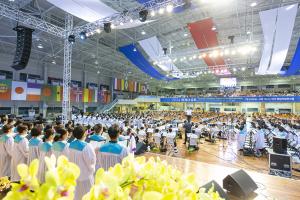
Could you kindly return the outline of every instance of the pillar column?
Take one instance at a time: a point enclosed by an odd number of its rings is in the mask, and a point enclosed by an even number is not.
[[[82,83],[83,83],[82,87],[83,89],[86,88],[87,78],[87,73],[85,69],[85,63],[83,66],[84,69],[82,73]],[[86,103],[85,103],[82,101],[83,112],[86,112],[86,105],[87,107]]]

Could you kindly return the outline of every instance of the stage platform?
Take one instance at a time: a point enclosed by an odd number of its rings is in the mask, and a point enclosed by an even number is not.
[[[256,190],[254,195],[248,199],[255,200],[273,199],[284,200],[300,200],[300,181],[292,179],[273,176],[249,170],[245,170],[252,178],[256,183],[258,185],[258,189]],[[200,186],[212,180],[214,180],[222,186],[222,181],[226,176],[239,170],[238,168],[234,168],[211,164],[180,158],[175,157],[171,157],[159,154],[153,153],[145,153],[144,156],[148,158],[151,157],[160,157],[161,160],[165,160],[171,165],[172,165],[184,173],[188,173],[193,172],[196,176]],[[233,199],[241,199],[230,196]]]

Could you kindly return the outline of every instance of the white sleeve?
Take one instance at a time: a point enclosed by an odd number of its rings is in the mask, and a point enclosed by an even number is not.
[[[11,157],[12,155],[14,143],[14,141],[12,137],[8,139],[5,144],[5,148],[7,152]]]
[[[29,142],[25,137],[21,142],[21,146],[20,150],[24,157],[28,158],[29,154]]]
[[[94,170],[95,170],[96,158],[95,149],[89,144],[88,143],[84,150],[84,160],[88,166],[89,166]]]

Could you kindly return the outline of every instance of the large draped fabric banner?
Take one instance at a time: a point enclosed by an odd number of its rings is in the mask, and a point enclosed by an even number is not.
[[[287,71],[283,72],[282,76],[283,75],[284,76],[299,75],[300,65],[300,38],[298,41],[297,47],[292,60],[291,64],[288,68]]]
[[[44,85],[42,88],[42,101],[46,101],[47,102],[51,101],[56,102],[60,102],[62,100],[63,88],[60,86]]]
[[[191,23],[188,24],[188,27],[196,45],[198,49],[204,49],[211,48],[219,46],[218,42],[217,33],[217,32],[211,29],[214,27],[214,23],[212,19],[212,18],[202,20]],[[225,74],[230,74],[229,69],[228,71],[226,65],[225,67],[225,62],[223,57],[211,58],[207,56],[203,58],[208,67],[212,69],[218,69],[218,72],[214,71],[215,75],[222,75],[221,71],[226,71],[227,73]]]
[[[24,100],[25,102],[27,95],[27,82],[12,81],[11,99],[12,100]]]
[[[130,44],[119,48],[120,52],[122,52],[126,57],[128,59],[141,70],[150,76],[158,80],[164,80],[169,81],[178,79],[176,78],[170,78],[162,74],[153,67],[142,54],[137,48],[134,44]]]
[[[158,65],[162,70],[166,72],[175,71],[178,73],[182,73],[173,63],[169,56],[165,56],[163,50],[163,46],[162,48],[161,44],[156,36],[143,40],[139,41],[139,43],[140,45],[150,58],[153,61],[165,61],[164,64],[158,64]]]
[[[117,11],[112,8],[108,6],[104,3],[98,0],[47,0],[48,2],[65,11],[75,16],[88,22],[93,22],[97,20],[99,20],[117,13]]]
[[[0,100],[11,100],[11,89],[12,81],[10,80],[0,80]]]
[[[294,27],[295,20],[297,13],[298,8],[298,4],[295,4],[282,7],[260,12],[260,17],[263,31],[264,35],[264,48],[259,68],[257,74],[279,74],[286,58],[290,43]]]

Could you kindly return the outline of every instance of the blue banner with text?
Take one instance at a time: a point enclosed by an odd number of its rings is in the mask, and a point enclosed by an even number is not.
[[[300,102],[300,96],[245,96],[241,97],[184,97],[164,98],[160,98],[160,102],[170,102],[168,103],[175,102],[211,102],[226,103],[237,102],[235,103],[244,102],[279,102],[283,103],[283,102],[287,103],[292,102]]]

